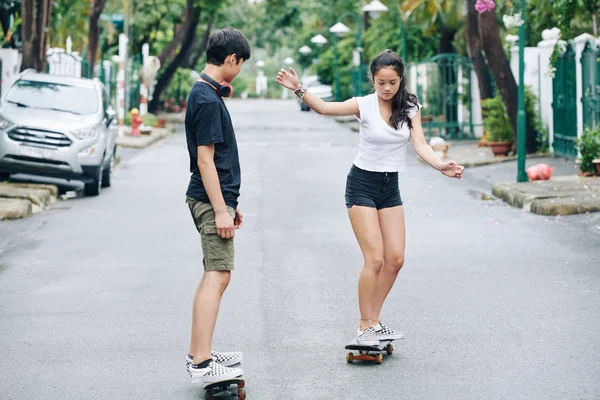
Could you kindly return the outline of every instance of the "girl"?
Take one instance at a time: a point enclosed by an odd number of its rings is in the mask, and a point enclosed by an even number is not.
[[[445,162],[438,158],[425,139],[421,123],[420,108],[416,96],[408,92],[404,65],[401,59],[391,50],[385,50],[371,62],[370,70],[375,92],[367,96],[350,99],[344,102],[326,102],[302,87],[294,70],[281,70],[276,78],[278,84],[293,91],[306,105],[321,115],[346,116],[355,115],[360,122],[360,143],[357,155],[347,177],[345,198],[350,221],[364,258],[364,266],[360,274],[358,285],[359,308],[361,317],[356,341],[364,345],[378,345],[381,339],[403,339],[403,334],[384,325],[380,318],[380,313],[385,300],[393,285],[404,262],[405,246],[405,220],[398,184],[398,171],[404,171],[407,144],[410,136],[417,154],[428,164],[448,177],[460,179],[465,169],[453,161]]]

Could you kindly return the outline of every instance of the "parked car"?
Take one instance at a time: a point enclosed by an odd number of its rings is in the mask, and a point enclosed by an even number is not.
[[[317,76],[306,76],[301,79],[302,85],[306,87],[310,92],[318,96],[325,101],[329,101],[333,100],[332,87],[328,85],[323,84],[319,81]],[[300,102],[300,107],[301,111],[310,111],[310,109],[304,102]]]
[[[114,111],[102,83],[98,80],[53,75],[38,73],[32,70],[27,70],[20,74],[8,90],[0,103],[0,177],[7,178],[10,174],[21,173],[83,181],[85,195],[98,195],[103,187],[109,187],[116,156],[116,144],[117,128]]]

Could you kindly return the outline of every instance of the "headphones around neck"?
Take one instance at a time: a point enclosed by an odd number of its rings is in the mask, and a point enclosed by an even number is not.
[[[216,90],[219,95],[226,98],[233,96],[233,89],[232,85],[225,81],[220,84],[218,83],[207,74],[203,70],[200,75],[202,79],[211,84]]]

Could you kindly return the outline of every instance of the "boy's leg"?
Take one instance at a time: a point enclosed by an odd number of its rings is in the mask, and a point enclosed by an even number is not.
[[[205,271],[195,294],[193,307],[191,340],[189,353],[193,358],[193,363],[197,364],[211,359],[211,350],[212,338],[222,296],[230,281],[231,271],[234,267],[234,248],[233,239],[222,239],[217,233],[214,212],[211,205],[188,199],[188,203],[197,228],[201,236],[203,256],[203,262]],[[229,213],[234,217],[235,211],[228,206]]]
[[[231,271],[206,271],[203,276],[197,289],[194,299],[192,321],[192,325],[191,342],[189,354],[193,357],[194,363],[199,363],[211,359],[211,344],[221,299],[224,292],[230,280]]]

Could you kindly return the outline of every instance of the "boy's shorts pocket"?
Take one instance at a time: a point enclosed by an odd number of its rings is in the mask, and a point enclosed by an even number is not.
[[[232,271],[234,268],[234,239],[224,239],[219,236],[217,232],[216,225],[212,224],[203,224],[201,230],[201,234],[204,269],[207,271]]]

